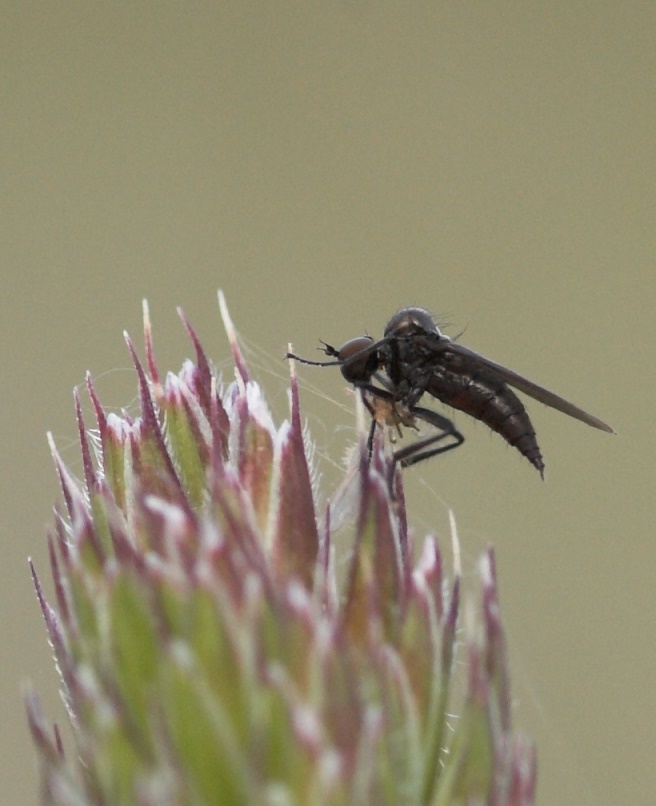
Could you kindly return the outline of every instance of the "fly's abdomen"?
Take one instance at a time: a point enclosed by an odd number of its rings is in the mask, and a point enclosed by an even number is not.
[[[536,468],[543,476],[544,464],[531,421],[521,401],[510,388],[495,377],[479,371],[463,372],[454,372],[446,370],[434,374],[426,390],[445,404],[462,411],[486,424],[490,428],[501,435],[510,445],[518,449]]]

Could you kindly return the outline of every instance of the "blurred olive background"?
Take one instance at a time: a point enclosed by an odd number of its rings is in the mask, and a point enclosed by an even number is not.
[[[529,404],[548,468],[544,484],[527,462],[481,425],[460,414],[455,418],[468,440],[462,449],[405,473],[411,519],[419,534],[434,530],[448,537],[448,509],[455,510],[468,576],[486,542],[497,547],[503,613],[511,647],[516,722],[539,743],[539,804],[649,804],[656,798],[656,596],[654,552],[654,398],[656,206],[656,8],[652,2],[540,4],[427,2],[4,4],[0,48],[2,71],[2,273],[2,563],[0,787],[5,803],[30,804],[37,801],[36,761],[24,720],[21,689],[30,680],[44,695],[50,716],[63,719],[56,678],[25,558],[32,555],[51,593],[44,535],[58,490],[44,435],[50,429],[74,473],[79,471],[71,391],[90,369],[107,407],[134,407],[135,384],[121,332],[126,328],[141,346],[141,298],[149,298],[160,366],[175,371],[191,351],[174,309],[182,305],[217,363],[228,356],[215,299],[221,286],[278,418],[286,412],[286,342],[313,358],[319,337],[337,345],[366,331],[378,337],[391,313],[407,303],[428,307],[463,343],[549,386],[613,425],[620,436],[605,435],[533,402]],[[353,436],[352,404],[338,371],[302,367],[304,414],[319,444],[326,490],[334,488],[343,447]]]

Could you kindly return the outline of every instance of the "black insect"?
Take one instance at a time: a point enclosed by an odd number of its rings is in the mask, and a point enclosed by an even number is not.
[[[405,467],[457,447],[465,441],[450,419],[418,405],[425,392],[442,402],[483,422],[521,452],[543,476],[544,464],[533,426],[523,404],[511,387],[593,427],[609,433],[615,433],[610,426],[554,393],[461,345],[440,332],[429,313],[422,308],[408,307],[400,310],[389,320],[382,339],[376,341],[367,335],[353,339],[337,349],[323,342],[323,350],[332,360],[320,362],[306,360],[290,353],[286,356],[307,364],[322,366],[338,365],[345,379],[359,390],[373,418],[369,441],[370,450],[376,425],[417,427],[417,421],[425,421],[439,432],[394,453],[394,459]]]

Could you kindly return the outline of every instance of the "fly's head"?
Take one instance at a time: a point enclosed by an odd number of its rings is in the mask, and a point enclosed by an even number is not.
[[[343,376],[351,384],[368,384],[372,376],[378,369],[380,365],[380,354],[372,337],[368,336],[360,336],[348,341],[338,349],[324,343],[323,349],[327,355],[336,358]]]
[[[384,341],[375,342],[371,336],[360,336],[348,341],[338,349],[322,341],[321,350],[332,360],[326,361],[315,361],[303,358],[289,351],[286,355],[286,359],[292,359],[308,365],[325,367],[330,366],[339,366],[343,376],[351,385],[360,386],[369,384],[373,375],[380,369],[383,360],[380,349],[385,345]]]

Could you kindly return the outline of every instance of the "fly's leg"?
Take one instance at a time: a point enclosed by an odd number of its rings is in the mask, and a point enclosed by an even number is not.
[[[371,461],[376,427],[387,425],[395,427],[400,432],[401,425],[416,429],[416,421],[421,420],[429,424],[438,432],[417,442],[395,451],[393,455],[394,463],[402,467],[409,467],[419,462],[453,449],[464,443],[465,438],[456,428],[452,421],[432,410],[419,407],[410,408],[397,402],[391,392],[369,384],[358,384],[363,401],[372,418],[367,444],[368,457]],[[450,441],[444,445],[445,440]]]
[[[377,426],[377,421],[372,417],[371,423],[368,436],[367,443],[367,451],[369,465],[371,463],[373,452],[373,448],[376,428]]]
[[[419,462],[456,448],[465,442],[465,438],[455,427],[453,422],[447,418],[431,410],[418,407],[412,408],[412,414],[416,419],[420,419],[439,430],[438,433],[410,445],[395,452],[393,456],[395,462],[402,467],[409,467]],[[438,444],[448,439],[452,440],[447,444]]]

